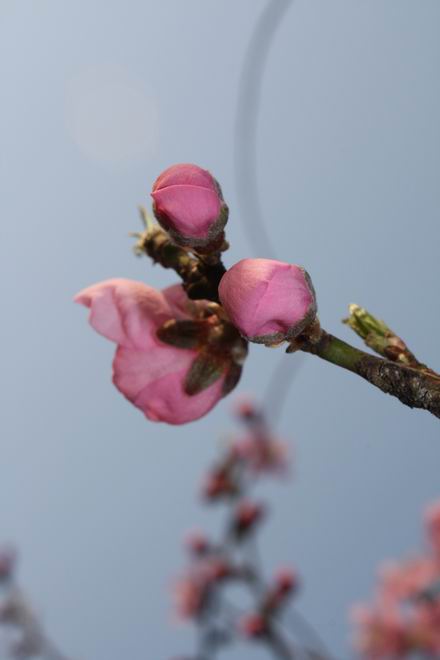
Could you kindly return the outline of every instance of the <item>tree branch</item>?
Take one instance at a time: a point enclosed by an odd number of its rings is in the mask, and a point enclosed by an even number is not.
[[[356,334],[362,338],[366,345],[380,355],[394,362],[397,362],[416,369],[424,371],[432,375],[440,377],[439,375],[418,360],[402,339],[381,320],[372,315],[368,310],[352,303],[349,307],[349,317],[343,320]]]
[[[320,339],[314,343],[305,336],[299,346],[300,350],[316,355],[325,360],[357,374],[384,392],[396,397],[408,407],[427,410],[440,419],[440,377],[432,371],[408,366],[400,362],[394,362],[388,359],[380,358],[360,350],[348,344],[323,330],[322,329]]]
[[[174,269],[182,280],[186,293],[190,299],[207,299],[218,303],[218,287],[221,279],[226,270],[222,262],[219,252],[203,255],[192,252],[175,244],[164,230],[156,223],[150,219],[145,209],[140,207],[140,215],[145,228],[143,232],[131,234],[138,239],[134,249],[136,255],[140,256],[144,254],[151,258],[154,263],[159,263],[162,267]],[[227,243],[221,248],[226,249]]]

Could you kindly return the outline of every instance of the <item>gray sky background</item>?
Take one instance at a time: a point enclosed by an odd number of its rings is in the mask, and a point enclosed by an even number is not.
[[[233,170],[233,134],[240,69],[250,34],[265,3],[260,0],[144,0],[118,1],[0,0],[0,121],[1,233],[0,248],[2,312],[0,538],[15,543],[21,552],[20,577],[52,636],[74,660],[159,660],[192,650],[192,630],[174,622],[169,590],[184,561],[180,543],[188,527],[218,528],[219,517],[201,507],[196,497],[202,473],[216,455],[219,437],[231,429],[229,397],[202,421],[178,429],[147,422],[110,384],[112,345],[88,329],[85,311],[70,302],[75,291],[109,277],[129,277],[162,287],[174,280],[173,275],[131,256],[128,232],[139,228],[136,205],[145,201],[154,178],[169,164],[190,160],[210,169],[220,181],[230,208],[228,265],[252,253],[238,209]],[[266,66],[258,134],[258,172],[261,207],[279,259],[305,264],[315,282],[323,327],[357,343],[340,321],[351,301],[368,307],[401,333],[419,357],[438,369],[439,306],[440,110],[440,3],[436,0],[298,0],[284,17]],[[349,658],[347,614],[350,603],[370,596],[377,563],[417,549],[422,544],[420,514],[426,504],[440,495],[440,422],[426,413],[411,411],[355,377],[309,356],[299,366],[277,429],[295,448],[295,479],[265,487],[274,513],[262,536],[266,567],[294,563],[305,585],[297,604],[340,658]],[[239,391],[263,395],[267,376],[283,353],[254,346]],[[230,660],[266,657],[252,646],[224,654]],[[295,371],[296,356],[284,356]]]

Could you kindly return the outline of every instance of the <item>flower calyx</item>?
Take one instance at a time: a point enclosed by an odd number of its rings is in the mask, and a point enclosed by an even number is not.
[[[168,320],[157,331],[158,338],[163,342],[178,348],[196,350],[196,355],[185,379],[184,388],[187,395],[196,395],[207,388],[219,379],[224,378],[222,392],[224,397],[235,388],[240,378],[243,364],[248,352],[248,346],[247,342],[230,322],[224,319],[219,306],[213,303],[203,310],[201,318],[178,320]]]
[[[228,248],[228,244],[223,241],[217,252],[205,255],[190,249],[176,244],[167,232],[149,216],[144,208],[140,206],[140,214],[145,229],[141,232],[131,234],[137,241],[133,249],[137,257],[146,255],[154,262],[167,269],[173,269],[182,279],[185,291],[191,300],[207,300],[218,301],[218,288],[220,280],[225,272],[225,268],[220,258],[220,252]]]

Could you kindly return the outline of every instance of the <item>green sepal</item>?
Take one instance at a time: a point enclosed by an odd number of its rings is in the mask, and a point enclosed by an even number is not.
[[[202,350],[194,360],[185,380],[184,389],[188,395],[195,395],[206,389],[220,378],[224,371],[224,363],[220,358]]]
[[[365,309],[355,304],[351,304],[349,307],[350,316],[342,321],[348,325],[363,339],[367,339],[370,335],[374,335],[377,337],[385,338],[394,335],[391,329],[382,321],[375,317]]]
[[[193,349],[200,346],[206,333],[204,321],[182,320],[168,320],[162,327],[158,329],[157,334],[158,338],[163,342],[176,347],[186,349]]]
[[[240,379],[242,371],[242,367],[232,361],[226,374],[222,389],[222,396],[227,396],[237,385]]]

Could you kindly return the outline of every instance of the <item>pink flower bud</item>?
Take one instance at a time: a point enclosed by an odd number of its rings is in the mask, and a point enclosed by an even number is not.
[[[252,639],[264,637],[268,634],[268,621],[260,614],[256,613],[254,614],[246,615],[240,620],[239,625],[240,632],[246,637]]]
[[[251,399],[243,397],[236,402],[235,408],[235,412],[238,418],[245,422],[254,421],[259,415],[259,411],[255,403]]]
[[[209,577],[212,582],[218,582],[230,577],[233,575],[233,570],[231,566],[225,561],[221,559],[213,559],[208,566],[208,573]]]
[[[298,588],[299,582],[296,573],[289,569],[284,569],[279,571],[275,577],[273,584],[267,593],[263,603],[263,609],[266,614],[273,614],[286,604],[287,600]]]
[[[352,609],[352,618],[358,626],[358,631],[355,640],[355,644],[362,657],[371,659],[406,658],[412,649],[408,635],[408,630],[401,613],[392,608],[358,606]]]
[[[226,561],[220,557],[212,558],[198,558],[197,562],[191,566],[189,570],[175,585],[175,596],[177,612],[180,617],[185,619],[196,618],[203,614],[210,601],[213,594],[218,585],[222,583],[226,580],[234,576],[234,571],[232,566]]]
[[[253,531],[255,527],[261,520],[264,514],[264,509],[262,505],[244,499],[237,507],[233,523],[233,531],[237,537],[242,537]]]
[[[317,310],[314,289],[307,272],[300,266],[267,259],[245,259],[240,261],[227,271],[220,282],[219,295],[221,302],[232,322],[248,340],[259,343],[271,344],[286,340],[291,340],[302,332],[315,318]]]
[[[436,579],[439,573],[439,568],[431,557],[425,556],[421,556],[398,562],[388,562],[383,564],[379,573],[380,577],[379,589],[383,600],[389,603],[394,603],[413,599],[425,591]]]
[[[208,171],[191,164],[178,164],[168,168],[158,177],[153,186],[152,195],[154,202],[153,210],[158,221],[178,244],[196,248],[219,247],[223,241],[223,229],[228,219],[228,208],[223,199],[220,186]]]
[[[186,544],[190,552],[195,556],[203,556],[207,554],[211,548],[211,545],[207,537],[203,534],[199,532],[194,532],[186,539]]]
[[[298,588],[298,576],[293,570],[289,569],[281,569],[275,577],[275,588],[277,592],[281,595],[287,595]]]
[[[204,498],[208,500],[214,500],[236,494],[237,487],[234,481],[228,473],[221,470],[216,470],[209,474],[206,479],[204,484],[202,493]]]
[[[212,501],[225,497],[229,497],[238,493],[239,487],[237,470],[238,466],[237,457],[236,453],[231,451],[224,458],[222,462],[212,468],[207,475],[204,484],[202,493],[205,498]]]
[[[287,471],[288,463],[288,449],[286,444],[281,442],[269,435],[264,437],[259,437],[253,434],[241,438],[237,438],[232,445],[232,449],[241,460],[246,462],[248,468],[257,473],[282,473]]]
[[[182,619],[195,619],[202,614],[207,604],[207,600],[208,592],[207,583],[203,576],[195,572],[193,572],[181,578],[175,585],[175,603],[178,616]]]

